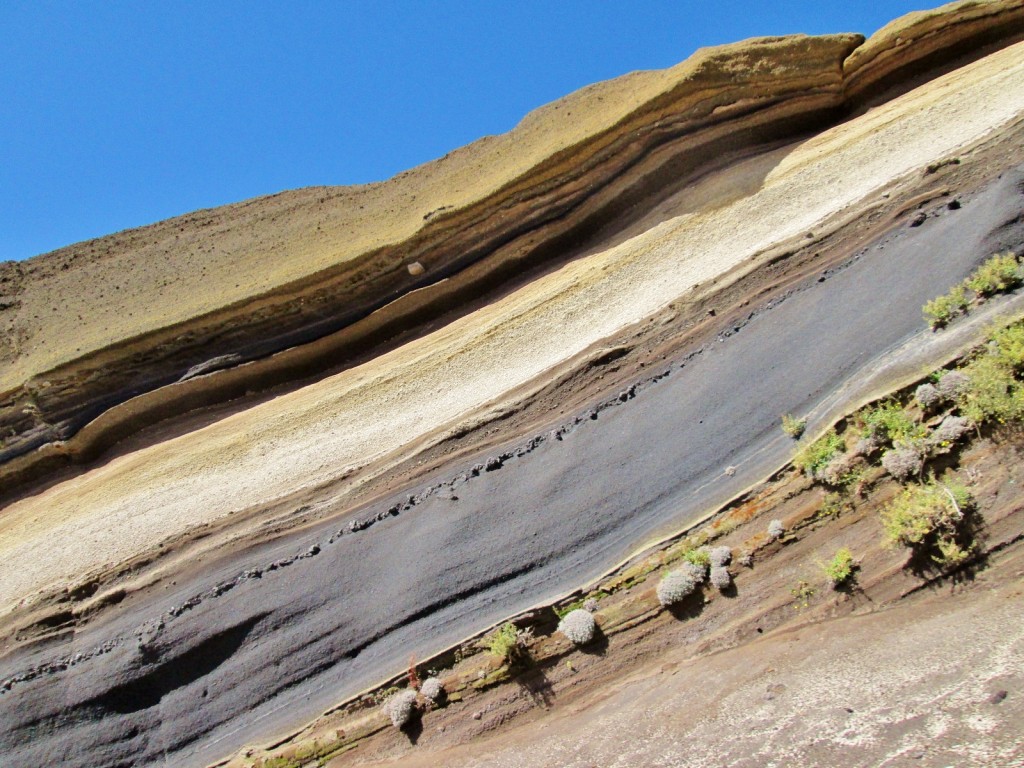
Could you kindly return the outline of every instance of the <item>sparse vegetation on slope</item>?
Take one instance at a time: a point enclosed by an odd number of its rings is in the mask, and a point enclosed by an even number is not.
[[[808,476],[814,477],[821,473],[833,458],[845,450],[845,441],[834,429],[830,429],[823,435],[812,443],[807,444],[800,448],[793,460],[794,464]]]
[[[1012,251],[994,255],[976,269],[969,277],[945,294],[927,302],[923,308],[925,318],[933,329],[943,328],[959,316],[967,313],[972,303],[979,304],[989,297],[1012,290],[1020,286],[1024,277],[1021,266],[1016,255]]]
[[[777,518],[769,524],[771,535],[766,537],[756,517],[739,516],[735,520],[753,520],[750,539],[742,544],[740,564],[750,564],[750,554],[765,546],[771,554],[759,556],[756,578],[761,582],[770,571],[773,557],[789,557],[791,564],[774,575],[774,588],[781,593],[786,616],[794,617],[794,609],[802,618],[837,609],[831,590],[849,591],[858,580],[860,560],[849,545],[838,548],[824,563],[815,557],[830,533],[833,519],[849,516],[860,521],[876,542],[873,553],[865,553],[865,560],[876,564],[881,553],[906,547],[911,553],[905,578],[920,574],[929,579],[975,561],[984,550],[972,537],[971,517],[975,506],[969,487],[954,475],[908,484],[887,502],[890,486],[876,460],[865,475],[879,498],[869,515],[861,506],[872,490],[857,494],[848,489],[826,493],[817,508],[795,498],[791,509],[809,510],[800,517],[788,517],[788,546],[779,551],[770,541],[787,534],[787,527]],[[576,645],[584,635],[569,637],[573,631],[565,620],[578,615],[589,616],[590,611],[582,607],[598,594],[608,603],[608,633],[611,638],[640,622],[651,621],[650,592],[644,590],[644,577],[662,570],[654,591],[659,604],[668,608],[688,604],[688,609],[670,611],[671,622],[688,622],[699,612],[703,618],[688,631],[700,635],[718,591],[734,588],[733,576],[724,566],[736,545],[710,544],[721,531],[733,532],[738,524],[720,524],[716,522],[651,555],[648,562],[628,568],[622,576],[599,584],[591,593],[555,609],[562,619],[557,628]],[[921,426],[916,416],[918,404],[908,390],[904,406],[897,397],[872,405],[847,420],[845,428],[859,435],[867,423],[884,425],[873,432],[884,440],[909,424]],[[485,663],[478,674],[470,656],[462,673],[453,673],[453,704],[491,689],[535,667],[522,667],[516,671],[503,667],[497,673]],[[942,438],[963,439],[965,419],[957,415],[957,401],[944,399],[945,411],[934,414],[923,424],[929,446],[936,446]],[[525,632],[509,621],[478,644],[505,660],[505,654]],[[535,663],[548,659],[548,670],[552,653],[566,655],[565,641],[551,643],[553,624],[540,632]],[[826,584],[818,584],[805,570],[794,584],[790,575],[801,563],[816,562]],[[877,590],[878,570],[871,570],[856,589]],[[799,493],[814,494],[819,481],[798,481]],[[1014,332],[999,335],[1004,349],[1014,350]],[[1003,325],[987,338],[983,354],[996,354],[993,339]],[[564,667],[575,681],[582,671],[578,665],[567,662]],[[699,594],[710,564],[710,591],[705,595]],[[773,509],[751,500],[748,507],[759,512]],[[679,566],[665,573],[664,565],[676,561]],[[793,485],[795,473],[778,482]],[[428,700],[428,681],[424,682],[421,694]],[[777,499],[787,499],[793,491],[781,491]],[[883,536],[878,537],[878,519],[882,521]],[[928,563],[939,567],[928,576]],[[842,530],[849,536],[850,524],[844,523]],[[736,585],[741,592],[750,582]],[[868,465],[865,456],[857,459]],[[809,543],[815,535],[819,543]],[[423,708],[429,714],[436,710]]]
[[[597,628],[593,615],[587,610],[580,608],[569,613],[559,622],[558,631],[565,635],[574,645],[585,645],[593,639]]]
[[[933,479],[927,482],[909,487],[902,492],[880,513],[886,541],[891,546],[906,546],[921,552],[929,553],[935,561],[943,565],[955,565],[963,560],[970,548],[971,544],[962,540],[966,515],[973,511],[974,500],[966,487],[953,481],[940,482]]]
[[[1010,252],[996,254],[978,268],[965,282],[965,286],[976,293],[980,297],[988,297],[1014,289],[1021,284],[1021,271],[1016,255]]]
[[[799,439],[803,434],[806,428],[806,420],[797,418],[789,414],[786,414],[781,417],[781,426],[783,431],[789,436],[795,439]]]
[[[851,551],[848,548],[844,547],[838,550],[830,560],[822,565],[825,576],[834,588],[847,584],[853,576],[856,564]]]
[[[529,639],[528,633],[519,629],[509,621],[498,628],[490,635],[484,639],[483,644],[489,653],[506,662],[512,662],[522,653]]]
[[[962,286],[957,286],[948,293],[931,300],[924,305],[923,312],[933,330],[944,327],[957,317],[967,312],[969,303],[966,292]]]

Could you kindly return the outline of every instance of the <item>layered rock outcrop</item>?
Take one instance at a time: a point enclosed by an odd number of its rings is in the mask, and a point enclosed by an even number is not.
[[[0,519],[0,745],[13,765],[36,765],[59,754],[66,765],[201,764],[286,730],[401,667],[413,649],[423,657],[601,572],[662,531],[682,528],[787,462],[793,445],[778,428],[778,413],[806,414],[811,434],[854,405],[945,361],[1000,309],[975,312],[941,334],[931,334],[918,309],[996,250],[1024,247],[1020,148],[1024,129],[1024,44],[1013,44],[1020,3],[960,3],[942,10],[950,31],[915,16],[885,31],[904,69],[857,35],[763,39],[706,51],[670,71],[636,74],[586,89],[529,116],[507,136],[489,138],[384,184],[349,190],[309,189],[186,216],[3,268],[5,455],[0,488],[98,452],[118,438],[169,417],[85,472],[47,475],[48,486],[4,504]],[[920,83],[916,76],[955,64],[954,70]]]
[[[528,115],[510,134],[487,138],[384,183],[355,188],[311,188],[204,211],[56,251],[23,264],[4,265],[0,278],[5,345],[0,350],[0,474],[5,490],[71,462],[92,460],[121,438],[157,421],[343,367],[409,338],[437,319],[458,314],[490,292],[510,289],[528,273],[562,263],[630,222],[695,177],[754,148],[825,126],[911,74],[946,65],[983,43],[1007,44],[1024,29],[1020,2],[958,3],[892,24],[866,43],[857,35],[760,39],[703,51],[668,71],[640,72],[584,89]]]

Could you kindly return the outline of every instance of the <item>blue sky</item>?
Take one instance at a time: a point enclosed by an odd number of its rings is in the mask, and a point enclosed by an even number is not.
[[[932,6],[932,2],[792,0],[574,2],[570,0],[491,2],[340,1],[332,2],[154,2],[5,0],[0,6],[0,259],[21,259],[75,242],[195,210],[307,185],[361,183],[383,179],[485,135],[508,131],[529,110],[587,84],[638,69],[660,68],[677,63],[697,48],[758,35],[852,31],[868,33],[907,11]]]

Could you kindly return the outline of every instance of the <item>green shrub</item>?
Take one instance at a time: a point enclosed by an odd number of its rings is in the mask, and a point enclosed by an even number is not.
[[[938,554],[932,556],[933,561],[944,567],[955,567],[961,565],[973,556],[974,552],[974,547],[973,542],[964,548],[952,537],[943,537],[938,540],[936,546]]]
[[[898,441],[907,442],[923,438],[927,435],[927,429],[915,421],[898,402],[890,400],[867,409],[860,414],[860,418],[864,426],[863,431],[864,436],[876,435],[881,437],[891,444]]]
[[[988,421],[1004,423],[1024,417],[1024,387],[1015,378],[1013,368],[997,355],[983,355],[974,359],[961,369],[968,379],[967,389],[956,399],[962,415],[978,424]]]
[[[998,358],[1018,374],[1024,372],[1024,322],[1020,321],[999,326],[990,331],[989,338],[994,348],[995,353]]]
[[[795,465],[807,475],[812,477],[821,472],[835,456],[845,450],[845,441],[834,429],[830,429],[819,439],[800,448],[793,460]]]
[[[973,509],[973,500],[969,492],[964,486],[954,483],[941,484],[933,479],[926,483],[908,487],[890,502],[880,513],[887,546],[918,546],[927,544],[931,541],[950,541],[954,539],[967,512]]]
[[[483,644],[487,651],[506,662],[512,662],[520,655],[530,633],[521,631],[512,623],[508,621],[484,639]]]
[[[967,290],[972,291],[980,301],[996,294],[1013,290],[1024,282],[1024,276],[1016,257],[1012,252],[993,255],[975,270],[963,283],[952,288],[949,292],[926,303],[922,308],[925,318],[933,329],[943,327],[960,315],[966,312],[969,306]]]
[[[980,296],[985,297],[1011,290],[1021,284],[1020,268],[1015,256],[1011,251],[1003,254],[997,254],[993,256],[975,270],[969,278],[965,281],[965,285]]]
[[[826,494],[818,511],[818,517],[837,517],[843,513],[852,509],[853,505],[850,501],[844,494],[836,492]]]
[[[930,326],[934,329],[941,328],[947,325],[958,316],[966,312],[968,305],[967,297],[963,286],[957,285],[946,294],[938,297],[926,303],[923,307],[923,313]]]
[[[821,565],[828,580],[835,586],[839,586],[848,582],[852,576],[856,566],[852,553],[848,548],[844,547],[839,549],[831,560]]]
[[[690,550],[683,555],[684,560],[696,566],[706,569],[711,565],[711,555],[710,551],[703,547]]]
[[[782,421],[782,430],[789,436],[795,439],[799,439],[804,433],[806,426],[806,420],[797,418],[789,414],[786,414],[781,417]]]

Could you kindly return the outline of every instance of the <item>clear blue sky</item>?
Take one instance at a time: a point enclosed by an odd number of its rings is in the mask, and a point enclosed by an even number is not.
[[[633,70],[671,66],[698,48],[757,35],[851,31],[869,33],[900,14],[937,3],[896,0],[789,0],[578,2],[572,0],[476,2],[358,0],[266,2],[155,2],[2,0],[0,8],[0,259],[21,259],[68,244],[191,211],[301,186],[363,183],[383,179],[485,135],[508,131],[527,111],[585,85]]]

